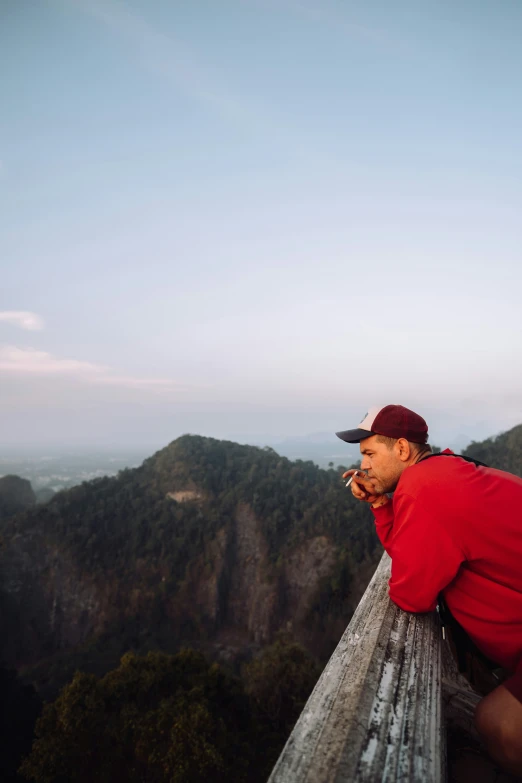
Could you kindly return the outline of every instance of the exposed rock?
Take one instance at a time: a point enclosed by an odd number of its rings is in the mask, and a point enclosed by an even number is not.
[[[311,607],[311,602],[315,598],[319,583],[330,574],[336,560],[336,549],[324,535],[303,542],[295,551],[290,554],[284,567],[285,575],[285,612],[295,625],[299,625],[306,617]]]
[[[277,585],[268,581],[267,566],[268,552],[265,539],[261,531],[259,522],[248,505],[239,504],[235,517],[235,526],[233,567],[228,580],[228,598],[225,625],[241,628],[246,628],[255,642],[266,642],[270,638],[275,618],[275,609],[277,605]]]
[[[168,492],[166,496],[178,502],[184,502],[186,501],[202,499],[203,495],[199,492],[194,490],[181,490],[183,491]]]
[[[9,626],[11,631],[4,641],[3,655],[8,662],[16,665],[33,663],[59,650],[69,649],[82,643],[90,634],[102,632],[109,616],[113,614],[107,605],[102,587],[86,574],[80,574],[75,564],[55,545],[46,546],[39,533],[32,531],[26,534],[14,536],[9,546],[0,559],[0,569],[2,577],[0,619],[4,627]]]
[[[227,572],[227,551],[229,544],[229,536],[226,529],[222,528],[218,532],[215,538],[206,544],[204,553],[190,569],[189,582],[187,592],[194,596],[194,604],[205,618],[210,634],[214,633],[221,625],[225,608],[223,604],[223,592],[222,582]]]

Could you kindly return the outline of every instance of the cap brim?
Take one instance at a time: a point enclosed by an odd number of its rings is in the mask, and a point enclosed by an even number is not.
[[[376,434],[368,430],[360,429],[354,429],[352,430],[343,431],[335,433],[337,437],[346,442],[351,443],[359,443],[360,441],[370,437]]]

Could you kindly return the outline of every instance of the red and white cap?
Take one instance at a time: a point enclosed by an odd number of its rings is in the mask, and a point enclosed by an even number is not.
[[[416,413],[400,405],[389,405],[382,407],[371,407],[356,429],[338,432],[335,434],[341,439],[349,443],[357,443],[376,434],[393,438],[404,438],[411,442],[423,444],[427,443],[428,437],[428,427],[426,421]]]

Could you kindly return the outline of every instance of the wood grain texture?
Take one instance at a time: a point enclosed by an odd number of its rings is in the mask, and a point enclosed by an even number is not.
[[[269,783],[335,783],[389,781],[407,781],[411,783],[438,783],[445,779],[446,758],[441,709],[441,644],[439,627],[434,614],[416,615],[403,612],[388,599],[388,587],[391,558],[385,553],[350,623],[315,687],[270,776]]]

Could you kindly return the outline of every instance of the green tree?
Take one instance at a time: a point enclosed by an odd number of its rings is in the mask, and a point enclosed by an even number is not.
[[[473,442],[463,451],[463,455],[476,459],[492,467],[506,471],[522,477],[522,425],[518,425],[510,430],[495,437],[487,439],[481,442]]]
[[[250,696],[259,726],[256,747],[258,758],[258,766],[266,780],[281,750],[304,706],[320,674],[320,670],[315,661],[302,646],[281,637],[275,643],[264,649],[262,653],[250,663],[245,665],[242,673],[246,692]]]
[[[20,779],[17,775],[17,769],[23,756],[30,751],[35,724],[41,708],[41,703],[33,687],[24,685],[18,677],[16,671],[1,667],[0,672],[0,782],[5,783],[14,783]]]
[[[77,673],[71,683],[64,687],[56,701],[45,706],[36,728],[36,738],[31,752],[19,769],[25,778],[40,783],[143,783],[188,783],[246,781],[249,761],[248,746],[249,717],[248,702],[238,682],[225,674],[218,665],[210,665],[200,653],[185,650],[174,656],[154,652],[142,657],[129,653],[122,658],[120,666],[100,679],[92,675]]]

